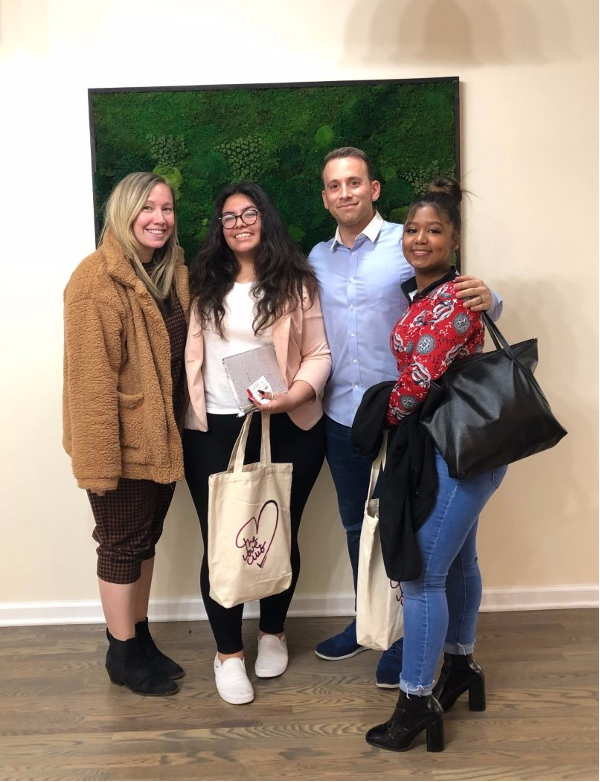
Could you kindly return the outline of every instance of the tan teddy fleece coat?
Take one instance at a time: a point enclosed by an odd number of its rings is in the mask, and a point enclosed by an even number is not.
[[[108,231],[102,245],[78,266],[67,285],[64,296],[65,341],[63,403],[63,446],[72,459],[73,472],[80,487],[101,493],[117,488],[118,478],[149,479],[159,483],[169,483],[184,478],[181,437],[173,411],[169,336],[161,313],[144,283],[136,275],[114,234]],[[176,292],[187,319],[189,315],[188,273],[180,250],[175,273]]]

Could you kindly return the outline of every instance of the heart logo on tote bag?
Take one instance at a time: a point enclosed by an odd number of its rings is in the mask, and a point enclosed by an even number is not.
[[[242,526],[236,537],[236,547],[246,550],[242,557],[248,565],[256,564],[260,569],[264,566],[278,526],[279,510],[277,502],[273,500],[268,500],[263,505],[258,516],[258,521],[254,516]]]

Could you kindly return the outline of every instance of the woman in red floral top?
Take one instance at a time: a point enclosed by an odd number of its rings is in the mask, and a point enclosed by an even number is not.
[[[407,750],[418,733],[427,730],[427,750],[440,751],[444,749],[442,715],[468,689],[470,710],[485,710],[484,672],[473,659],[476,623],[481,597],[481,578],[478,565],[475,540],[479,513],[502,480],[506,467],[468,480],[449,477],[447,465],[429,440],[426,447],[434,449],[433,485],[431,511],[415,532],[419,558],[420,577],[402,582],[404,601],[404,647],[398,706],[389,720],[366,733],[369,744],[397,751]],[[403,251],[416,276],[402,286],[411,303],[392,331],[390,342],[400,375],[390,394],[386,420],[389,426],[402,427],[419,422],[412,416],[426,398],[431,382],[442,376],[451,363],[483,350],[484,330],[479,313],[465,307],[455,294],[453,256],[459,245],[461,225],[460,209],[461,191],[457,181],[439,177],[430,187],[430,191],[410,208],[404,228]],[[435,670],[443,650],[445,659],[441,675],[434,687]],[[419,424],[416,428],[419,437],[424,437]]]
[[[414,277],[405,285],[412,296],[411,305],[395,326],[390,337],[390,347],[396,359],[400,376],[390,396],[390,404],[387,416],[388,423],[394,425],[418,408],[427,394],[431,382],[438,379],[455,359],[465,358],[482,350],[484,339],[484,330],[480,314],[464,307],[463,303],[455,296],[453,280],[455,273],[453,268],[442,280],[438,280],[418,291]],[[424,259],[423,250],[417,247],[414,251],[419,259]],[[411,241],[409,233],[407,243]]]

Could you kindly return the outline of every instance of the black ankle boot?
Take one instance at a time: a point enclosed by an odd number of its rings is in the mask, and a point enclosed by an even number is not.
[[[136,635],[139,640],[142,652],[147,661],[154,666],[156,670],[164,674],[172,680],[182,678],[185,674],[183,668],[170,658],[162,653],[156,646],[149,630],[147,617],[144,621],[135,624]]]
[[[473,659],[472,654],[464,655],[445,654],[443,664],[439,679],[434,688],[433,693],[440,703],[444,711],[448,711],[454,704],[460,695],[468,690],[469,694],[469,710],[474,711],[485,711],[486,705],[484,673],[482,669]]]
[[[175,694],[179,689],[176,683],[164,674],[156,670],[143,655],[137,636],[124,641],[113,638],[107,628],[106,632],[109,643],[109,647],[106,657],[106,669],[112,683],[120,686],[124,685],[130,688],[134,693],[153,696],[165,696]]]
[[[370,729],[366,735],[367,742],[374,746],[394,751],[405,751],[409,749],[413,741],[419,733],[426,729],[427,750],[431,752],[441,752],[444,748],[443,721],[443,711],[439,703],[433,695],[421,696],[407,695],[401,690],[396,708],[391,718],[385,723]]]

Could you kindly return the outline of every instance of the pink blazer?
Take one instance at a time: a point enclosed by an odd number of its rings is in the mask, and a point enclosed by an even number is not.
[[[305,402],[288,414],[294,423],[303,430],[308,430],[320,419],[323,413],[321,400],[322,392],[331,370],[331,356],[326,337],[319,298],[316,295],[311,308],[299,308],[273,323],[272,336],[279,367],[289,386],[296,380],[302,380],[310,384],[315,391],[315,399]],[[185,351],[185,362],[190,402],[185,421],[185,429],[208,431],[202,371],[204,348],[202,330],[192,307]]]

